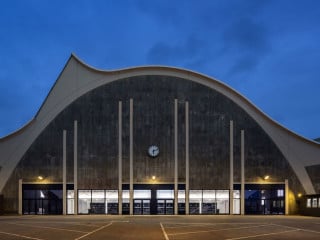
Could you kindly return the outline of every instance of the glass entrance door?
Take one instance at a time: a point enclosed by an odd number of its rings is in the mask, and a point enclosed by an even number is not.
[[[134,190],[133,194],[134,196],[133,213],[136,215],[149,215],[150,213],[150,206],[151,194],[151,190],[149,189],[136,189],[138,190]]]
[[[134,202],[134,214],[137,215],[149,215],[150,213],[150,200],[148,199],[135,199]]]
[[[172,189],[160,189],[156,191],[157,205],[157,214],[171,215],[174,214],[174,190]]]
[[[174,213],[174,200],[172,199],[158,199],[157,202],[157,214],[169,215],[173,215]]]
[[[134,184],[133,197],[133,214],[138,215],[173,215],[174,213],[174,201],[178,202],[178,214],[185,214],[185,194],[184,185],[179,185],[178,192],[178,199],[176,200],[174,198],[174,184]],[[122,214],[126,213],[129,214],[129,185],[125,184],[123,186],[123,199]],[[124,193],[128,193],[125,197]],[[124,203],[127,203],[126,208]]]

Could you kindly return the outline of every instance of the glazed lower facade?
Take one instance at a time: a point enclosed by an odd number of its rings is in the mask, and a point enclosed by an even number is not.
[[[66,197],[66,214],[121,214],[126,215],[130,214],[130,192],[128,184],[123,186],[122,195],[122,207],[119,208],[119,190],[80,190],[75,194],[72,183],[67,185],[67,192],[65,196],[63,195],[62,184],[23,184],[22,189],[22,214],[46,215],[49,214],[63,214],[63,197]],[[173,184],[141,184],[134,185],[133,198],[133,215],[173,215],[175,212],[175,202],[177,202],[177,214],[183,215],[186,214],[186,193],[184,184],[179,184],[177,199],[175,199],[174,188]],[[233,195],[231,198],[229,190],[189,190],[189,214],[202,214],[206,215],[231,214],[241,214],[241,197],[240,190],[233,190]],[[254,185],[246,185],[245,196],[245,214],[285,214],[285,186],[281,184],[276,184]],[[233,208],[232,213],[230,207],[230,199],[233,198]],[[238,185],[234,185],[235,189],[241,187]],[[74,196],[78,196],[77,200]]]

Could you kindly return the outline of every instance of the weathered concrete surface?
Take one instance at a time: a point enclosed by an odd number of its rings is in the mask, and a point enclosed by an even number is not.
[[[150,177],[156,175],[158,183],[172,183],[174,166],[174,99],[178,99],[178,142],[179,182],[185,182],[185,102],[189,101],[190,115],[190,189],[229,189],[229,121],[234,120],[234,157],[235,181],[240,181],[240,130],[245,129],[245,148],[246,182],[260,181],[265,174],[272,176],[271,181],[282,182],[289,178],[289,188],[295,193],[304,191],[288,162],[271,139],[255,121],[241,108],[228,98],[214,90],[198,83],[175,77],[151,75],[127,78],[104,85],[87,93],[71,104],[56,117],[37,138],[23,157],[3,190],[5,207],[5,211],[16,212],[18,208],[18,179],[22,178],[26,182],[35,180],[38,175],[45,176],[48,182],[62,182],[62,130],[67,129],[67,182],[73,182],[73,121],[78,120],[78,189],[117,189],[118,183],[117,169],[118,165],[118,101],[123,101],[123,183],[129,183],[129,101],[131,97],[134,101],[133,128],[133,156],[134,168],[133,173],[134,183],[145,183],[150,181]],[[160,147],[160,155],[156,158],[150,158],[147,154],[148,147],[153,144]]]

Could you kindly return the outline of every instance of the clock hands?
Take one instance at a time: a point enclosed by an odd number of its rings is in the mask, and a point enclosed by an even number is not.
[[[157,146],[153,145],[151,146],[150,146],[148,151],[150,156],[152,157],[156,157],[159,153],[159,148]]]

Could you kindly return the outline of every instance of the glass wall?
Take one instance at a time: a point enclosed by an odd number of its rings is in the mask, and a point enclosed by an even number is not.
[[[189,213],[192,214],[200,214],[202,213],[201,209],[202,203],[202,190],[189,190]]]
[[[217,212],[216,203],[216,201],[215,190],[203,190],[202,197],[203,195],[202,210],[201,208],[202,214],[215,214],[220,212]]]
[[[178,190],[178,214],[184,215],[185,213],[185,190]]]
[[[257,185],[253,188],[245,191],[245,214],[267,214],[265,215],[274,214],[285,214],[285,205],[284,207],[285,198],[283,189],[279,188],[280,189],[272,188],[267,186],[261,186]],[[266,187],[263,190],[262,187]],[[261,189],[256,189],[259,187]]]
[[[168,190],[158,190],[156,191],[157,203],[157,214],[163,214],[170,215],[174,214],[174,190],[166,189]]]
[[[123,190],[122,193],[122,214],[126,215],[130,214],[130,191],[128,190]]]
[[[240,190],[234,190],[233,193],[233,214],[240,214]]]
[[[216,194],[217,210],[217,214],[229,214],[229,190],[216,190]]]
[[[106,214],[118,214],[118,190],[106,190],[105,193],[105,198]]]
[[[67,214],[74,214],[74,190],[67,190]]]
[[[45,214],[62,214],[62,184],[23,184],[22,189],[22,214],[38,214],[42,215]]]
[[[89,214],[90,212],[91,194],[91,190],[79,190],[78,193],[78,213],[81,214]]]
[[[117,214],[118,212],[118,190],[79,190],[78,193],[78,213],[81,214]]]
[[[90,205],[90,209],[89,213],[94,214],[103,214],[107,213],[106,210],[106,206],[105,201],[106,203],[105,196],[105,191],[103,190],[92,190],[92,199]]]
[[[189,193],[189,210],[190,214],[229,214],[229,190],[190,190]]]
[[[151,194],[151,190],[134,190],[133,194],[134,202],[134,214],[140,215],[139,214],[145,215],[149,215],[150,213],[150,206]]]

